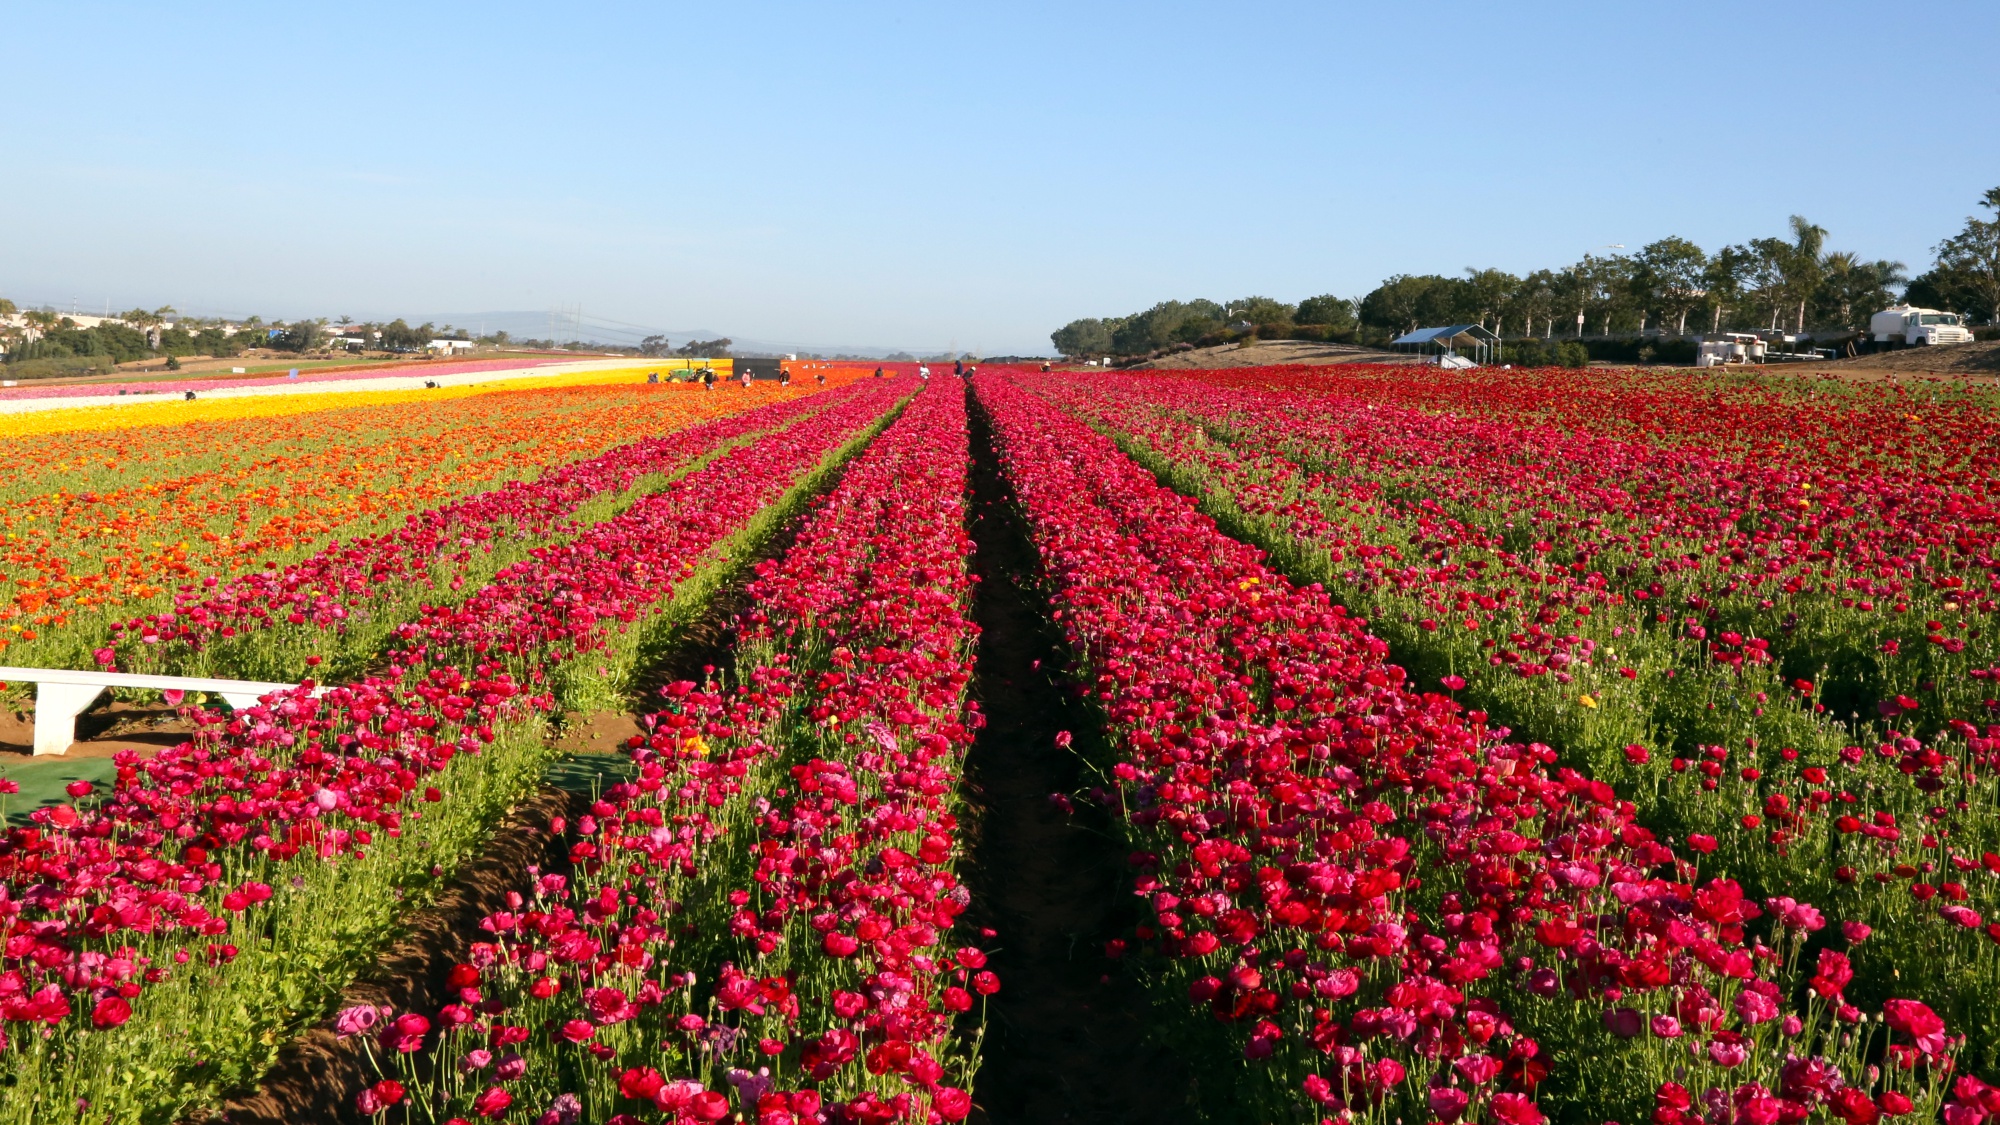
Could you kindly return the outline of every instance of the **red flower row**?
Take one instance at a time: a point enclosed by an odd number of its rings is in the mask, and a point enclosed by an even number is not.
[[[515,1105],[560,1118],[570,1107],[618,1105],[617,1121],[717,1121],[738,1107],[761,1123],[943,1121],[966,1116],[972,1059],[953,1023],[996,985],[977,948],[952,949],[948,936],[967,899],[952,873],[958,767],[974,716],[965,698],[975,629],[963,615],[970,588],[964,520],[966,437],[964,401],[956,385],[930,388],[844,472],[840,485],[816,508],[781,561],[761,565],[742,624],[735,688],[673,684],[647,738],[633,749],[637,778],[610,788],[573,830],[571,876],[543,875],[535,895],[484,923],[495,934],[454,977],[458,1000],[433,1017],[408,1014],[381,1025],[370,1009],[346,1014],[343,1033],[370,1031],[399,1074],[358,1094],[364,1112],[419,1101],[426,1116],[502,1117]],[[426,1064],[409,1058],[437,1028]]]

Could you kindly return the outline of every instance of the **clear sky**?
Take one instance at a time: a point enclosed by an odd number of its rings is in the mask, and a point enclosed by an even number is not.
[[[2000,4],[1721,3],[912,4],[590,3],[95,4],[9,3],[0,73],[0,297],[94,308],[172,303],[194,312],[372,317],[580,304],[592,318],[806,344],[1046,352],[1049,331],[1076,316],[1121,314],[1167,298],[1362,294],[1390,273],[1560,266],[1597,247],[1683,234],[1707,248],[1781,231],[1796,211],[1830,230],[1829,246],[1906,261],[1915,273],[2000,177]]]

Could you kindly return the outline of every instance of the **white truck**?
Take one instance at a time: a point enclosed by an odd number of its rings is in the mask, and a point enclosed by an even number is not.
[[[1967,343],[1975,339],[1957,314],[1899,304],[1875,314],[1870,319],[1870,335],[1876,347],[1927,346]]]

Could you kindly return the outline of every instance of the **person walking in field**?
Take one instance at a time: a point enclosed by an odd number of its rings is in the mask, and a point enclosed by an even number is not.
[[[711,392],[715,389],[716,377],[713,368],[705,367],[702,371],[702,380],[705,390]]]

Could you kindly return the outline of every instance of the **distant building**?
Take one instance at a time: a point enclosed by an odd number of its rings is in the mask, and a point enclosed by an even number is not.
[[[456,354],[473,350],[474,342],[468,339],[434,338],[426,346],[426,350],[446,354]]]

